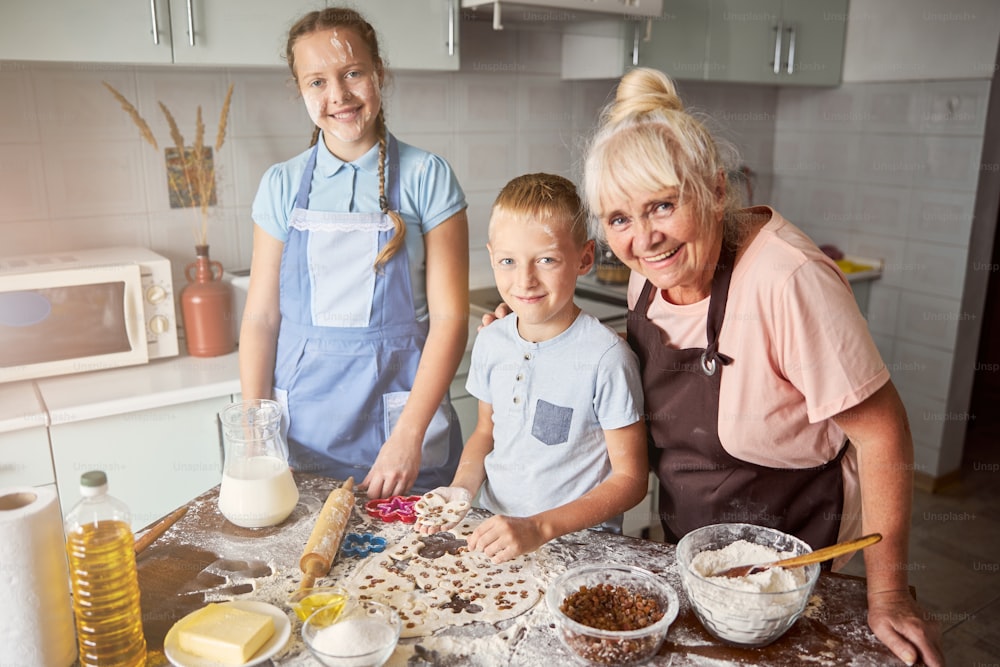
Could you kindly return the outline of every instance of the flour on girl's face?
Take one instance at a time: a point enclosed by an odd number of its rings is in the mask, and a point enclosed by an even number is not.
[[[347,161],[357,159],[373,146],[376,140],[375,120],[381,107],[380,65],[373,61],[368,47],[353,29],[331,29],[306,35],[298,39],[293,48],[298,85],[308,112],[313,122],[323,130],[328,148],[338,157]]]

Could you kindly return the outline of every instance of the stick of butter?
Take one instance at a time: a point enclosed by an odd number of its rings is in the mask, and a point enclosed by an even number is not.
[[[274,622],[270,616],[237,608],[233,606],[213,603],[191,614],[178,631],[179,646],[183,651],[229,665],[243,665],[268,641],[275,631]]]

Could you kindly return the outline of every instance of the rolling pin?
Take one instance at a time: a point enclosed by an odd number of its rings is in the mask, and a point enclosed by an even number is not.
[[[330,492],[318,516],[317,520],[300,561],[300,568],[304,576],[299,589],[304,589],[312,587],[316,579],[327,575],[340,548],[355,501],[353,491],[354,479],[350,476],[341,487]]]

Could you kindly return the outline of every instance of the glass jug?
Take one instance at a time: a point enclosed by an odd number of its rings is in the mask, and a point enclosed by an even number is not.
[[[247,528],[257,528],[276,525],[285,520],[295,507],[299,496],[297,488],[288,465],[287,446],[280,433],[282,413],[278,403],[272,400],[256,399],[231,404],[220,413],[225,449],[225,460],[218,504],[220,512],[233,524]]]

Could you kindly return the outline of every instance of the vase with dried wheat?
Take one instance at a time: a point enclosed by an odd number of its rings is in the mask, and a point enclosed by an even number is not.
[[[204,144],[205,127],[202,118],[201,106],[197,106],[195,138],[192,146],[187,146],[172,113],[162,101],[158,103],[168,125],[173,145],[164,149],[168,190],[171,208],[190,208],[195,214],[195,261],[185,266],[185,276],[188,282],[182,291],[180,298],[186,345],[190,355],[201,357],[219,356],[234,351],[236,326],[231,286],[222,280],[223,270],[221,263],[210,260],[208,234],[209,207],[216,204],[216,181],[212,147]],[[146,121],[126,98],[109,84],[104,84],[137,126],[143,139],[158,151],[158,144]],[[230,84],[222,108],[213,153],[217,154],[223,145],[233,88]]]

